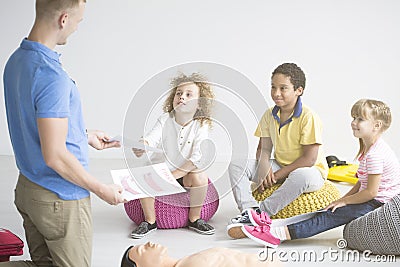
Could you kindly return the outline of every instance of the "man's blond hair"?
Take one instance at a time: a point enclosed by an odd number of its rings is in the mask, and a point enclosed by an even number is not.
[[[59,13],[65,11],[69,10],[77,6],[82,2],[86,3],[86,0],[36,0],[36,17],[39,18],[52,18]]]

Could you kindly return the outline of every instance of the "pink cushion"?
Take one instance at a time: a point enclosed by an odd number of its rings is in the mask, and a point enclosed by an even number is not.
[[[187,192],[164,196],[156,197],[155,206],[157,225],[159,229],[172,229],[186,227],[188,224],[188,217],[190,202],[190,194]],[[217,190],[209,179],[207,194],[201,212],[201,218],[207,222],[217,211],[219,204],[219,196]],[[129,218],[138,225],[145,220],[139,199],[137,199],[124,204],[125,210]]]

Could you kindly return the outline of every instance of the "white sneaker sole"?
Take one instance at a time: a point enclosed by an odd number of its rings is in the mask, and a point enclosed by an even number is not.
[[[143,234],[139,234],[131,233],[131,238],[138,239],[140,239],[148,235],[158,229],[156,227],[155,229],[149,230],[147,233]]]
[[[189,226],[188,228],[195,231],[196,232],[200,234],[207,235],[213,235],[215,233],[215,229],[214,229],[207,231],[202,231],[194,227]]]

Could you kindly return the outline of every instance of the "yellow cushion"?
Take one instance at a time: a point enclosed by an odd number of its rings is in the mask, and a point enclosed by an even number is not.
[[[340,198],[340,192],[331,181],[325,181],[324,185],[317,191],[302,194],[296,199],[291,203],[285,207],[276,214],[270,217],[273,219],[280,219],[292,217],[297,215],[315,211],[324,208],[333,201],[334,201]],[[270,196],[275,190],[281,186],[281,184],[275,184],[275,185],[261,193],[258,192],[258,190],[253,191],[253,197],[259,202]]]
[[[331,180],[343,182],[347,182],[352,184],[356,184],[358,180],[359,179],[355,176],[358,168],[358,164],[349,164],[347,165],[334,166],[330,168],[329,167],[328,179]]]

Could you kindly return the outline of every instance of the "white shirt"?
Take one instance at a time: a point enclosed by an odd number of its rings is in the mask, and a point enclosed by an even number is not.
[[[175,120],[173,113],[165,113],[159,117],[156,123],[150,132],[142,138],[151,146],[161,148],[165,153],[153,153],[150,158],[150,159],[153,164],[162,162],[166,162],[171,171],[180,167],[188,160],[192,162],[198,169],[204,169],[210,162],[210,157],[207,157],[206,153],[202,153],[201,148],[202,142],[208,139],[208,133],[209,129],[207,124],[203,124],[203,127],[198,120],[193,120],[184,126],[178,124]]]

